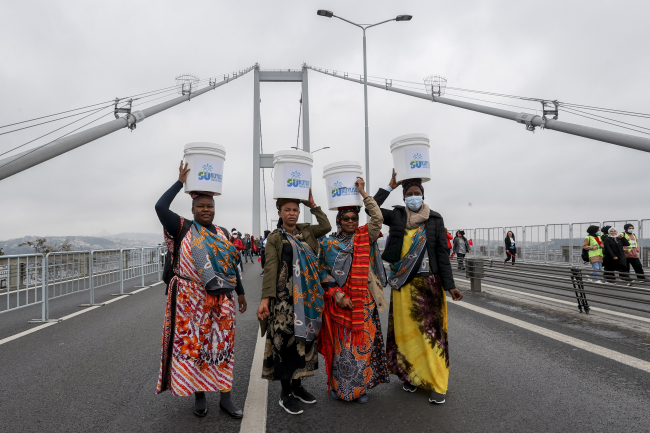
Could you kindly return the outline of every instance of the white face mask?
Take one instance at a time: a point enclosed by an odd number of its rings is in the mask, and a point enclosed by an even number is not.
[[[597,236],[602,236],[603,234],[603,232],[601,231],[599,231],[597,232],[596,233]]]
[[[632,234],[634,233],[634,229],[629,229],[628,228],[627,233]]]

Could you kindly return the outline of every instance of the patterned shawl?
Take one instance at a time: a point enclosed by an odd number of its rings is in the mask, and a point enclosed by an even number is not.
[[[407,253],[397,262],[390,265],[390,273],[388,279],[388,283],[393,290],[400,290],[408,278],[417,263],[418,259],[424,250],[424,256],[418,272],[419,276],[429,276],[429,260],[428,253],[426,249],[426,231],[423,223],[413,235],[412,243]]]
[[[317,339],[321,328],[324,299],[323,290],[320,283],[317,258],[311,250],[280,226],[279,230],[289,242],[292,248],[293,258],[293,276],[292,280],[293,286],[294,312],[294,333],[296,340],[304,342],[311,342]]]
[[[228,294],[237,286],[237,266],[241,259],[235,246],[228,241],[224,235],[216,235],[194,221],[191,229],[192,233],[191,252],[195,267],[207,292],[207,304],[214,307],[220,304],[219,295]],[[218,233],[222,232],[218,229]]]
[[[381,259],[376,243],[369,244],[368,224],[358,227],[351,242],[343,242],[337,238],[328,237],[321,242],[319,265],[321,272],[321,278],[324,287],[336,287],[353,302],[353,310],[345,310],[340,308],[333,302],[327,304],[328,313],[335,327],[336,334],[342,339],[350,337],[359,338],[363,336],[364,303],[368,284],[368,274],[371,270],[380,278],[382,285],[386,285],[386,278]]]

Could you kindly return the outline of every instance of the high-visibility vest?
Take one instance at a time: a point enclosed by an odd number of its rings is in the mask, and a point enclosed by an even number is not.
[[[632,238],[628,233],[624,232],[624,236],[628,241],[631,245],[628,247],[624,247],[624,250],[627,252],[631,250],[633,248],[638,248],[638,241],[636,235],[632,234]]]
[[[601,258],[604,254],[603,253],[602,247],[597,249],[588,251],[588,254],[590,258],[596,256],[601,256]],[[587,239],[589,239],[589,245],[592,246],[597,246],[599,245],[595,237],[591,236],[588,236]]]

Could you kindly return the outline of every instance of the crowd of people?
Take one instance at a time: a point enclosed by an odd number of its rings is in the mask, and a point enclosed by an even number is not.
[[[229,399],[233,383],[235,312],[245,313],[247,305],[241,278],[241,264],[259,251],[263,268],[262,293],[257,314],[265,344],[261,375],[264,379],[281,382],[278,404],[290,415],[303,414],[303,405],[315,404],[318,398],[304,385],[318,367],[318,353],[323,354],[330,399],[367,404],[370,389],[390,382],[390,375],[396,375],[404,392],[413,393],[419,388],[428,391],[430,404],[445,404],[449,377],[449,354],[445,290],[457,302],[464,296],[455,287],[449,256],[450,246],[442,216],[424,204],[424,190],[421,179],[408,179],[398,183],[394,172],[389,184],[372,197],[366,193],[364,180],[359,177],[356,184],[370,220],[366,225],[359,225],[360,206],[339,208],[336,220],[336,231],[330,236],[331,225],[325,213],[315,203],[310,190],[309,200],[278,199],[276,204],[279,217],[278,227],[256,243],[256,238],[214,225],[214,198],[212,193],[192,192],[192,220],[183,219],[168,208],[183,186],[189,170],[181,162],[178,181],[157,201],[156,210],[165,231],[166,243],[172,258],[166,262],[165,277],[169,274],[167,302],[157,394],[169,390],[176,396],[195,396],[194,414],[205,417],[208,410],[205,392],[221,392],[220,408],[235,418],[243,418],[243,411]],[[400,184],[405,205],[386,209],[380,206]],[[318,222],[298,224],[301,203],[308,207]],[[388,226],[389,234],[383,254],[377,247],[382,225]],[[389,308],[387,339],[385,343],[379,313]],[[461,233],[464,242],[454,240],[459,255],[469,253],[469,246]],[[384,294],[386,284],[391,288],[389,302]],[[383,266],[384,261],[390,264],[388,274]]]
[[[629,223],[624,225],[624,232],[618,233],[614,227],[608,226],[601,227],[593,225],[586,230],[588,234],[583,243],[583,259],[592,265],[592,278],[590,282],[615,284],[618,275],[619,279],[631,286],[633,282],[630,271],[632,267],[637,279],[646,280],[639,256],[639,246],[634,225]]]

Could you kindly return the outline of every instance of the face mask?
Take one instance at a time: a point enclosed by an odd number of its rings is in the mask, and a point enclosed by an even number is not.
[[[603,234],[603,232],[601,231],[599,231],[597,232],[596,233],[597,236],[602,236]]]
[[[419,210],[422,206],[423,200],[422,196],[409,196],[411,197],[406,197],[405,202],[405,203],[410,210],[415,211]]]
[[[633,229],[629,229],[628,228],[627,233],[632,234],[634,233],[634,230]]]

